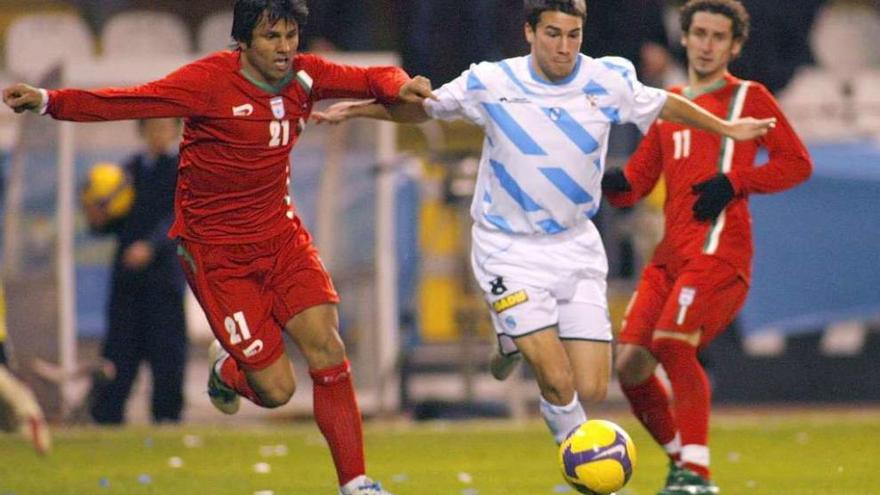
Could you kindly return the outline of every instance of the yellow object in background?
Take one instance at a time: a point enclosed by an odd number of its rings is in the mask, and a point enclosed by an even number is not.
[[[421,254],[420,281],[418,291],[418,310],[419,326],[424,340],[428,342],[448,342],[457,340],[460,336],[459,325],[455,316],[463,297],[463,285],[461,277],[465,267],[461,241],[462,229],[460,216],[455,206],[445,203],[443,195],[443,187],[446,171],[443,165],[425,163],[423,198],[419,214],[419,243]]]
[[[655,186],[645,199],[645,203],[654,210],[662,211],[663,209],[666,198],[666,192],[665,177],[661,175]]]
[[[83,204],[91,204],[98,205],[112,219],[120,218],[128,214],[134,201],[134,189],[124,169],[115,163],[105,162],[99,162],[92,166],[89,172],[87,182],[81,197]]]
[[[0,344],[5,342],[7,333],[6,324],[6,303],[4,290],[1,282],[0,284]]]

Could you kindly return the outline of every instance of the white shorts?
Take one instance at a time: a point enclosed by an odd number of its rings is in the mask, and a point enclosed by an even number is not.
[[[474,275],[485,294],[502,353],[507,354],[518,352],[514,340],[519,337],[558,325],[560,339],[611,342],[612,336],[607,300],[607,259],[599,233],[591,221],[582,225],[556,235],[516,236],[474,225],[472,231],[472,247],[471,258]]]

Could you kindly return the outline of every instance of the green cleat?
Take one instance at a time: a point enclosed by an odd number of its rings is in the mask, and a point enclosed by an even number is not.
[[[666,481],[666,486],[657,495],[714,495],[719,493],[719,488],[710,481],[690,470],[671,463],[669,474]]]
[[[675,480],[683,468],[674,461],[670,459],[669,464],[669,468],[667,476],[664,484],[664,488],[657,495],[666,495],[666,490],[670,487],[675,485]]]

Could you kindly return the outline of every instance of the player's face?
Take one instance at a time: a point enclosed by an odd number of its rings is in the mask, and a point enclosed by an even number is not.
[[[699,78],[711,78],[726,73],[728,65],[740,53],[742,42],[733,38],[733,20],[723,15],[710,12],[696,12],[693,17],[690,29],[682,37],[682,44],[686,49],[689,67]]]
[[[296,22],[282,19],[270,25],[267,18],[265,14],[254,30],[251,43],[240,43],[243,67],[250,75],[270,84],[277,84],[290,72],[299,41],[299,29]]]
[[[538,73],[550,81],[557,81],[568,77],[572,72],[580,52],[583,36],[583,21],[581,17],[556,11],[546,11],[541,14],[539,21],[533,30],[529,24],[525,24],[525,35],[531,47],[532,60]]]

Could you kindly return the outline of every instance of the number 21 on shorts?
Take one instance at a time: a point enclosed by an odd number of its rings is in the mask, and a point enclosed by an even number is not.
[[[239,311],[230,316],[226,317],[224,321],[225,328],[230,337],[230,344],[237,345],[245,341],[251,340],[252,335],[244,316],[243,312]],[[244,354],[249,357],[259,352],[263,347],[263,342],[258,338],[244,350]]]

